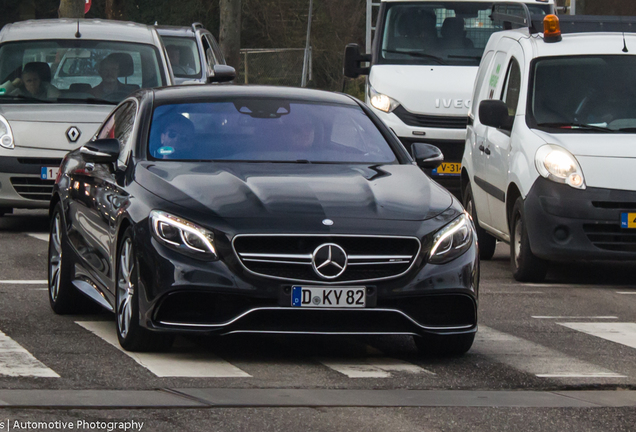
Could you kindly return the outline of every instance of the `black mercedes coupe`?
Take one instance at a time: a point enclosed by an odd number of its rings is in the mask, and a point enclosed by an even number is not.
[[[422,143],[413,144],[411,157],[393,132],[359,101],[346,95],[306,89],[240,86],[188,86],[138,91],[119,105],[104,122],[93,139],[63,159],[52,197],[49,254],[49,301],[55,314],[85,313],[101,306],[115,314],[119,342],[124,349],[134,351],[169,349],[175,333],[195,332],[222,335],[241,333],[356,335],[412,335],[420,352],[459,356],[471,348],[477,328],[479,265],[474,224],[456,199],[421,170],[438,166],[443,157],[438,148]]]

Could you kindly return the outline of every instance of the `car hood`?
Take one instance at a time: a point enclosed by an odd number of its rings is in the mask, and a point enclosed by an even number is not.
[[[396,100],[407,110],[413,113],[435,115],[467,116],[478,67],[474,66],[458,66],[386,65],[376,65],[371,68],[369,81],[375,90],[387,95]]]
[[[614,189],[636,191],[636,178],[633,174],[636,170],[636,155],[635,134],[605,133],[583,133],[551,134],[536,130],[534,132],[547,143],[560,146],[566,149],[575,156],[581,167],[585,181],[587,187]]]
[[[330,164],[236,163],[158,162],[138,163],[134,179],[143,187],[161,198],[186,208],[204,211],[222,218],[315,217],[397,220],[426,220],[436,216],[453,204],[451,195],[427,177],[416,165],[383,165],[377,166]]]
[[[14,137],[16,147],[23,147],[41,149],[71,150],[91,139],[100,125],[113,108],[112,105],[54,104],[1,104],[0,113],[10,124]],[[67,138],[67,131],[74,125],[81,134],[74,143]]]

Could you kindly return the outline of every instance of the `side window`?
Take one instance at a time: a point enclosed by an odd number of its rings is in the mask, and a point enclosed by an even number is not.
[[[490,65],[494,52],[490,51],[485,54],[482,60],[475,83],[475,89],[472,100],[471,109],[469,115],[474,115],[474,114],[478,108],[476,104],[480,101],[480,97],[482,88],[484,84],[486,74],[490,67]]]
[[[507,53],[502,51],[498,51],[495,56],[492,67],[490,71],[490,76],[487,78],[488,82],[488,93],[484,99],[491,99],[496,98],[496,90],[499,86],[503,73],[504,63]]]
[[[104,124],[102,128],[97,135],[97,139],[112,138],[117,138],[120,142],[120,151],[121,159],[125,160],[127,156],[124,153],[124,149],[129,148],[131,143],[133,130],[136,116],[136,103],[132,101],[124,104],[115,111]]]
[[[205,35],[208,40],[211,46],[216,60],[216,64],[225,64],[225,60],[220,48],[213,37],[210,35]]]
[[[112,114],[108,119],[103,125],[101,130],[98,133],[96,137],[98,139],[114,138],[114,130],[115,118],[115,114]]]
[[[502,94],[502,99],[507,105],[509,114],[513,117],[516,113],[520,94],[521,80],[521,74],[519,65],[516,59],[512,57],[508,68],[506,80]]]
[[[205,35],[201,35],[201,38],[202,44],[205,54],[206,61],[208,66],[208,70],[213,70],[213,68],[215,64],[215,60],[213,51],[208,39]]]

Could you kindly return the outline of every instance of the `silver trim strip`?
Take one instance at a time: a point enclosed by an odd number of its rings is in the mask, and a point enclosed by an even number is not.
[[[350,261],[351,260],[360,259],[358,260],[367,259],[411,259],[414,257],[411,255],[349,255],[348,257]]]
[[[263,259],[243,259],[243,261],[254,262],[272,263],[275,264],[293,264],[308,265],[312,265],[312,262],[288,261],[267,260]]]
[[[400,314],[417,326],[425,330],[438,331],[459,330],[470,329],[474,327],[473,325],[442,327],[437,327],[425,326],[420,324],[402,311],[396,309],[378,308],[295,308],[291,307],[259,307],[248,310],[225,323],[215,324],[180,323],[162,321],[158,321],[161,325],[198,328],[218,328],[225,327],[232,324],[250,314],[259,311],[287,311],[291,310],[298,311],[307,311],[311,310],[316,311],[346,311],[351,313],[358,312],[391,312]]]
[[[398,335],[405,336],[420,336],[416,333],[412,332],[313,332],[291,331],[272,331],[250,330],[235,330],[224,333],[225,335],[234,334],[284,334],[307,335],[337,335],[342,336],[383,335],[390,335],[394,336]]]
[[[406,261],[390,261],[386,262],[366,262],[352,263],[348,263],[349,266],[355,266],[370,265],[374,265],[395,264],[407,264],[410,262]]]
[[[302,282],[327,284],[328,285],[347,284],[367,282],[371,282],[394,279],[400,277],[409,272],[414,265],[422,249],[421,243],[419,238],[410,236],[371,235],[339,234],[304,234],[300,233],[298,234],[238,234],[233,237],[232,242],[232,248],[241,266],[250,274],[271,279],[281,280],[293,282]],[[235,242],[237,238],[246,237],[302,237],[300,236],[311,237],[346,237],[369,238],[379,238],[406,239],[415,240],[418,245],[418,249],[412,257],[409,267],[403,272],[399,274],[380,278],[363,279],[357,280],[335,281],[330,281],[297,279],[274,276],[258,273],[251,270],[245,265],[235,247]]]
[[[241,253],[239,254],[241,257],[260,258],[272,258],[293,259],[311,259],[313,254],[280,254],[258,253]]]

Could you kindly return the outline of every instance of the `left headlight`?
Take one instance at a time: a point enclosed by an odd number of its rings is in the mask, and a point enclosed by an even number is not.
[[[400,104],[399,102],[392,98],[384,94],[377,92],[369,83],[368,88],[368,95],[370,104],[375,108],[379,110],[384,112],[389,113],[396,109]]]
[[[7,149],[12,149],[15,147],[13,135],[9,124],[7,120],[2,116],[0,116],[0,146]]]
[[[466,213],[464,213],[436,233],[433,242],[428,261],[434,264],[442,264],[450,261],[460,256],[468,250],[472,244],[474,233],[474,228],[471,220]]]
[[[555,145],[548,144],[541,147],[537,150],[535,157],[535,163],[537,170],[541,176],[558,183],[564,183],[574,188],[581,189],[586,189],[585,181],[582,170],[576,159],[570,152],[563,148]]]
[[[155,238],[167,246],[182,253],[202,259],[210,260],[214,260],[218,258],[214,243],[214,236],[212,232],[182,218],[157,210],[150,211],[150,221]]]

